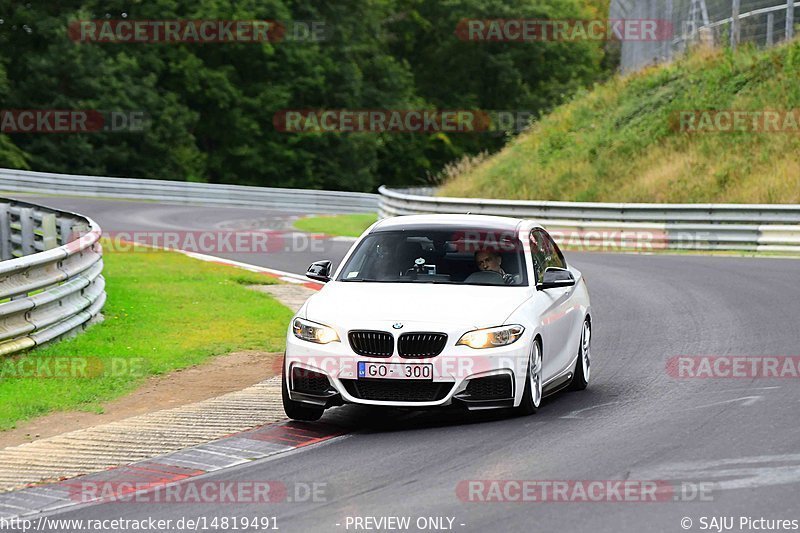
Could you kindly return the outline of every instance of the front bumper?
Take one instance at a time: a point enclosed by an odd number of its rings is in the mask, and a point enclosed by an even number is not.
[[[441,407],[455,404],[471,409],[505,408],[519,405],[526,377],[529,344],[524,336],[512,345],[480,350],[454,345],[456,339],[450,337],[444,351],[438,356],[425,359],[407,359],[396,354],[390,357],[368,357],[355,354],[347,340],[321,345],[298,339],[290,332],[287,338],[285,373],[289,395],[292,400],[323,407],[347,403],[378,406],[416,408]],[[363,361],[385,363],[432,364],[432,380],[358,379],[358,363]]]

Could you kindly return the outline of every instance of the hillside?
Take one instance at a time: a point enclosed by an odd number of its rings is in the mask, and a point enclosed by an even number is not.
[[[477,164],[463,164],[446,179],[440,195],[542,200],[651,202],[800,203],[800,83],[800,42],[796,41],[770,50],[701,51],[673,64],[614,79],[579,95],[533,125],[529,131],[512,140],[502,152]],[[749,111],[739,131],[721,133],[714,131],[716,123],[725,127],[733,115],[724,111]],[[693,124],[704,131],[692,133],[681,131],[682,116],[687,129]],[[773,122],[756,121],[758,131],[750,131],[752,120],[770,116]],[[702,111],[688,119],[679,112]],[[766,110],[775,110],[781,113],[758,114]]]

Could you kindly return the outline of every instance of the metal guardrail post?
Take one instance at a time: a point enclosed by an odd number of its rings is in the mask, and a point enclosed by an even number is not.
[[[766,46],[770,47],[774,45],[774,13],[770,12],[767,16],[766,42]]]
[[[21,208],[19,211],[19,221],[20,243],[19,256],[23,256],[32,254],[36,252],[35,247],[35,239],[34,230],[35,226],[32,208]]]
[[[41,236],[41,243],[42,251],[50,250],[57,247],[58,235],[56,223],[56,213],[46,213],[41,215],[42,217],[40,229],[35,232],[37,234]]]
[[[703,23],[706,27],[710,22],[707,4],[706,5],[706,0],[699,0],[699,5]]]
[[[74,238],[74,233],[73,226],[75,222],[71,217],[63,216],[58,216],[59,234],[59,240],[60,244],[65,244]]]
[[[785,32],[786,40],[791,40],[794,36],[794,0],[787,0],[786,28]]]
[[[740,29],[741,25],[740,18],[740,0],[732,0],[732,6],[731,29],[730,42],[731,48],[736,49],[740,41]]]
[[[672,43],[670,39],[664,39],[662,44],[663,46],[663,50],[662,57],[667,61],[671,60],[673,56],[672,49]],[[671,26],[671,30],[674,34],[673,7],[673,0],[666,0],[666,19]]]
[[[7,204],[0,204],[0,261],[4,261],[12,258],[10,236],[9,205]]]

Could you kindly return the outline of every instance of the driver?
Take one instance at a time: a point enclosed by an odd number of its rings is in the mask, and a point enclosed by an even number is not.
[[[502,259],[499,253],[486,250],[475,252],[475,261],[480,271],[490,271],[495,272],[502,276],[504,283],[508,285],[513,284],[517,282],[517,278],[515,275],[507,273],[501,268]]]
[[[372,275],[375,279],[382,280],[399,276],[399,269],[395,249],[396,243],[390,239],[384,239],[375,246],[375,257],[372,268]]]

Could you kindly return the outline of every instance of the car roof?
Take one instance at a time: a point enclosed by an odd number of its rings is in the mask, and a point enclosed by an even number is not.
[[[500,231],[516,231],[523,224],[539,227],[535,223],[526,220],[508,217],[465,214],[432,214],[430,215],[409,215],[397,216],[381,220],[373,227],[371,232],[409,230],[445,228],[449,229],[454,228],[489,230]]]

